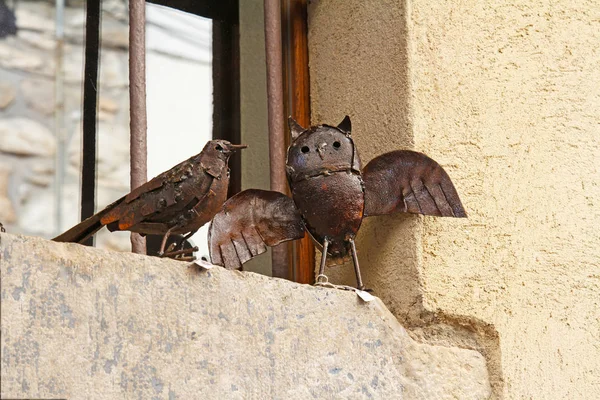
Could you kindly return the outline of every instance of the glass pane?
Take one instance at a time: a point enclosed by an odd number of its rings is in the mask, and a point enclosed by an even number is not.
[[[9,26],[11,19],[1,18],[0,35],[0,220],[10,233],[21,233],[51,238],[76,224],[80,219],[82,118],[82,90],[84,58],[85,2],[68,1],[59,24],[54,2],[10,0],[0,13],[16,14],[17,32]],[[217,129],[219,135],[227,135],[239,121],[241,141],[251,147],[241,153],[241,176],[235,176],[242,189],[253,188],[269,189],[269,175],[263,9],[262,0],[240,1],[239,24],[226,19],[237,14],[215,0],[215,3],[198,3],[195,7],[230,16],[214,24],[212,20],[158,5],[147,3],[147,101],[148,123],[148,179],[199,152]],[[96,210],[100,210],[130,191],[129,164],[128,21],[127,2],[118,0],[103,0],[98,107]],[[130,252],[129,232],[110,233],[104,228],[96,236],[96,247]],[[207,255],[206,226],[191,239],[199,248],[198,257]],[[270,257],[266,255],[248,269],[270,274]],[[57,46],[57,28],[64,31],[64,46]],[[212,83],[215,72],[219,77],[218,85]],[[212,121],[213,115],[218,115],[219,121]]]
[[[148,177],[153,177],[201,151],[207,141],[212,139],[213,90],[212,85],[212,20],[204,18],[170,8],[150,4],[146,6],[147,29],[147,101],[148,127]],[[209,224],[205,224],[190,240],[199,248],[198,257],[208,256],[207,235]]]
[[[84,2],[67,2],[61,26],[65,35],[63,48],[56,45],[56,10],[53,3],[20,1],[0,6],[0,57],[0,220],[9,232],[41,236],[50,238],[77,223],[80,217],[81,133],[85,14]],[[147,98],[148,120],[148,178],[152,177],[199,152],[212,135],[212,20],[164,7],[147,4]],[[97,211],[130,191],[129,180],[128,12],[126,2],[103,1],[98,107],[97,163]],[[123,251],[130,251],[129,232],[108,233],[104,228],[97,236],[97,247]],[[194,242],[201,248],[199,255],[206,255],[206,232],[195,235]],[[16,19],[17,32],[5,25],[14,12]]]

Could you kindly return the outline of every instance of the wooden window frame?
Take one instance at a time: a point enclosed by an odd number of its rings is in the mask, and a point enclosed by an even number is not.
[[[307,0],[281,0],[282,20],[282,34],[284,87],[284,106],[286,115],[290,115],[303,126],[310,126],[310,89],[308,53],[307,18]],[[291,244],[292,254],[290,278],[298,283],[313,284],[315,280],[315,247],[308,232],[304,238]],[[286,137],[286,147],[289,146],[290,136],[289,131]]]

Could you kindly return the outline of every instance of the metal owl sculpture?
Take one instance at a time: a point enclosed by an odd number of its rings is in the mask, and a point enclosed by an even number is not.
[[[323,275],[327,257],[344,258],[351,254],[355,270],[358,289],[364,290],[355,245],[355,237],[365,217],[403,212],[444,217],[467,217],[455,188],[448,175],[438,163],[423,154],[407,150],[397,150],[376,157],[362,169],[358,152],[352,138],[350,117],[346,116],[338,126],[320,125],[304,129],[293,118],[288,119],[293,141],[287,151],[286,171],[292,198],[276,192],[253,189],[244,191],[229,199],[215,216],[209,229],[209,247],[212,263],[231,269],[240,269],[244,263],[253,257],[266,251],[266,246],[273,246],[286,241],[303,238],[307,229],[322,251],[319,275]]]

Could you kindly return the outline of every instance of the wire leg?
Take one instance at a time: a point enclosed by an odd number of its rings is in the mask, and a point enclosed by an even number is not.
[[[352,255],[355,272],[357,281],[357,288],[360,290],[365,290],[365,288],[362,281],[357,254],[354,239],[350,239],[349,241],[351,245]]]
[[[324,271],[326,263],[326,261],[328,246],[329,242],[325,238],[323,246],[321,262],[319,272],[319,276],[324,276]]]

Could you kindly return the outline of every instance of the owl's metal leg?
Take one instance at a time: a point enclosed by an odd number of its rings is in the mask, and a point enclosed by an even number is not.
[[[328,247],[329,241],[328,243],[327,239],[324,239],[322,254],[321,262],[319,272],[319,276],[324,276],[324,271],[326,263],[326,260]],[[318,276],[317,279],[318,281]]]
[[[357,288],[360,290],[365,290],[365,288],[363,284],[360,272],[359,264],[355,245],[354,239],[350,239],[349,241],[351,246],[352,255],[355,272],[357,281]]]

